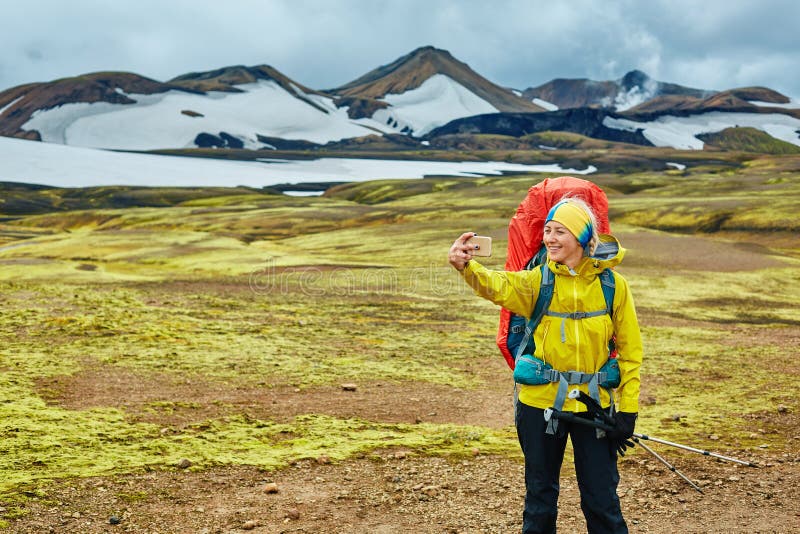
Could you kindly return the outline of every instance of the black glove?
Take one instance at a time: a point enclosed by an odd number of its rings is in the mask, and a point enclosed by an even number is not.
[[[610,442],[620,456],[624,456],[627,449],[635,446],[635,444],[631,439],[633,435],[638,414],[625,412],[616,412],[614,415],[615,425],[613,429],[606,432]]]

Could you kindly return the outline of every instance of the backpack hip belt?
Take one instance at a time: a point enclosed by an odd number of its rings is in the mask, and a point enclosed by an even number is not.
[[[599,371],[595,373],[585,373],[577,371],[559,371],[551,368],[547,373],[550,382],[558,382],[559,384],[553,408],[562,412],[564,402],[568,393],[568,389],[570,385],[588,384],[589,395],[600,404],[599,390],[600,384],[606,382],[607,372],[603,371]],[[546,429],[546,434],[555,434],[558,426],[558,418],[551,418],[548,422]],[[610,387],[606,387],[611,400],[610,413],[613,412],[613,394]],[[605,434],[603,430],[597,428],[597,438],[603,437]],[[612,360],[610,360],[603,365],[605,366]]]

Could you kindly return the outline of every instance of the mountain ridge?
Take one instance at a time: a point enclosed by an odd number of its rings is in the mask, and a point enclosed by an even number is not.
[[[331,90],[314,89],[292,79],[270,65],[234,65],[206,71],[181,74],[163,82],[128,72],[97,72],[45,82],[25,84],[0,92],[0,135],[87,147],[132,150],[203,148],[236,148],[282,150],[314,150],[320,147],[411,147],[425,143],[438,148],[456,146],[468,135],[502,135],[520,138],[547,131],[569,132],[605,141],[685,148],[703,148],[701,135],[740,126],[759,129],[778,139],[800,146],[800,103],[772,89],[758,86],[712,91],[658,81],[640,70],[631,70],[618,79],[605,81],[559,78],[521,92],[495,84],[445,50],[425,45]],[[430,143],[436,136],[462,136],[454,140]],[[531,146],[531,141],[503,141],[521,146]],[[408,143],[401,140],[400,135],[409,137]]]
[[[425,45],[388,64],[379,67],[350,82],[325,92],[348,97],[382,99],[388,94],[398,94],[419,88],[427,79],[436,74],[443,74],[456,81],[503,112],[545,111],[542,107],[538,106],[491,82],[477,73],[466,64],[453,57],[448,51]]]
[[[697,89],[655,80],[641,70],[631,70],[617,80],[598,81],[585,78],[570,79],[566,78],[556,78],[539,86],[526,88],[521,94],[526,98],[544,100],[560,108],[593,107],[611,108],[616,111],[622,111],[658,96],[682,96],[701,99],[712,95],[715,91]]]

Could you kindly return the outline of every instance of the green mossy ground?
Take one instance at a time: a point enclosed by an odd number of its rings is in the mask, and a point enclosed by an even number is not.
[[[286,423],[254,418],[246,414],[200,421],[167,433],[159,425],[134,421],[120,408],[105,406],[69,409],[52,400],[41,383],[104,365],[184,379],[209,379],[266,388],[291,387],[300,389],[358,381],[417,382],[480,390],[482,380],[465,368],[493,353],[497,308],[474,297],[444,259],[451,241],[464,230],[493,235],[498,253],[485,264],[503,267],[506,224],[528,188],[542,177],[397,180],[335,187],[323,198],[296,198],[233,190],[210,195],[194,192],[183,200],[169,196],[168,207],[108,208],[55,211],[13,218],[0,226],[0,333],[0,488],[10,519],[46,480],[172,468],[180,458],[193,458],[193,470],[221,464],[247,464],[274,470],[300,459],[326,455],[334,461],[386,448],[403,447],[424,454],[468,454],[475,446],[485,453],[519,455],[513,429],[444,424],[397,424],[306,413]],[[649,433],[712,449],[707,436],[720,434],[727,447],[750,450],[765,443],[777,449],[786,445],[754,433],[747,415],[785,405],[792,411],[800,408],[792,390],[776,387],[776,377],[795,385],[797,334],[800,324],[800,247],[797,240],[800,179],[796,161],[777,158],[754,160],[734,171],[726,167],[593,177],[609,192],[613,226],[645,243],[670,242],[671,254],[681,254],[681,244],[698,240],[724,248],[721,256],[684,259],[673,268],[654,247],[632,247],[630,267],[621,268],[631,284],[639,307],[646,349],[640,426]],[[752,265],[738,269],[726,263],[726,252],[746,255]],[[167,412],[182,406],[168,401],[150,403],[154,412]]]

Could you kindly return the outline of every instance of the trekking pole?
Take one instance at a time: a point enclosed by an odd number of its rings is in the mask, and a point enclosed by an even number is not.
[[[641,442],[638,438],[634,437],[633,440],[645,450],[651,454],[660,461],[670,470],[679,476],[684,480],[696,490],[702,494],[704,493],[701,488],[694,483],[687,477],[665,459],[661,456],[655,451],[644,443]]]
[[[544,417],[545,421],[549,421],[553,417],[560,420],[601,429],[606,431],[613,430],[614,427],[596,420],[588,419],[584,417],[580,417],[572,413],[559,411],[554,408],[549,408],[544,411]],[[671,471],[687,482],[695,489],[701,493],[704,491],[673,465],[666,460],[659,454],[636,438],[632,439],[637,443],[645,450],[654,456]]]
[[[596,420],[592,420],[581,417],[569,412],[563,412],[553,408],[549,408],[544,411],[544,417],[547,422],[553,417],[563,421],[589,426],[607,431],[613,430],[612,426]],[[634,441],[664,464],[669,469],[675,473],[683,479],[699,492],[704,493],[701,489],[687,477],[652,449],[645,444],[640,442],[638,438],[633,438]]]
[[[746,461],[722,455],[708,451],[676,443],[653,437],[644,434],[634,433],[632,437],[640,439],[634,441],[644,446],[639,440],[647,440],[675,447],[713,457],[751,467],[758,467],[756,464]],[[607,424],[614,425],[613,418],[603,410],[597,401],[582,391],[575,389],[568,394],[569,398],[577,399],[585,404],[590,413],[600,416]]]
[[[722,455],[712,452],[668,441],[642,434],[634,433],[632,437],[655,442],[671,446],[685,450],[720,459],[727,461],[736,463],[750,467],[759,467],[755,463],[735,458]]]

